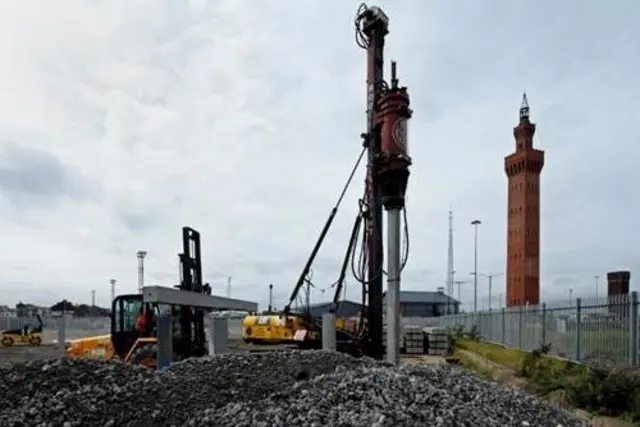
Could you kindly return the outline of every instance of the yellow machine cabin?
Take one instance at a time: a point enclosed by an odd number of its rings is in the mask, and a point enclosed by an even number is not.
[[[296,331],[300,326],[300,319],[294,316],[289,316],[285,318],[277,315],[249,315],[244,317],[242,325],[242,332],[243,340],[248,343],[261,344],[276,344],[292,342]]]
[[[261,344],[273,344],[298,343],[295,337],[297,331],[308,328],[303,318],[298,316],[287,316],[286,318],[278,315],[249,315],[244,317],[242,325],[242,332],[243,340],[248,343]],[[343,318],[336,318],[336,327],[340,330],[347,329],[350,322]],[[320,340],[320,333],[313,330],[311,339]]]

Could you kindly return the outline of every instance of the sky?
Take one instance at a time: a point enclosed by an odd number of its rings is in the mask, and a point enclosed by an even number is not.
[[[190,0],[112,0],[47,2],[27,0],[0,0],[0,303],[32,302],[49,305],[63,298],[89,304],[94,289],[98,305],[109,305],[109,278],[117,279],[117,293],[134,292],[137,286],[137,250],[147,250],[145,283],[176,285],[182,226],[190,226],[201,232],[204,274],[216,294],[227,294],[227,277],[231,277],[231,296],[267,304],[269,283],[273,283],[275,307],[284,305],[360,151],[360,135],[366,128],[365,52],[354,44],[353,18],[359,2],[307,0]],[[640,163],[640,133],[635,122],[640,106],[640,29],[640,5],[635,1],[473,1],[378,1],[391,20],[384,56],[397,61],[401,83],[409,87],[414,112],[408,135],[413,162],[407,195],[410,253],[403,275],[403,290],[433,290],[446,284],[448,209],[454,210],[455,267],[458,280],[470,280],[474,254],[472,220],[479,219],[478,270],[484,274],[505,272],[507,182],[503,158],[516,148],[513,136],[522,94],[526,90],[537,131],[533,144],[547,153],[541,180],[541,291],[543,300],[568,299],[569,288],[577,295],[604,295],[606,271],[631,270],[633,290],[638,288],[640,239],[634,231],[640,208],[634,185]],[[332,299],[332,290],[321,291],[336,280],[363,187],[364,168],[360,168],[314,265],[312,302]],[[358,301],[360,291],[354,279],[348,279],[347,297]],[[495,302],[504,290],[504,277],[495,277],[492,297]],[[488,300],[487,280],[478,282],[481,304]],[[462,299],[468,303],[473,286],[461,285]]]

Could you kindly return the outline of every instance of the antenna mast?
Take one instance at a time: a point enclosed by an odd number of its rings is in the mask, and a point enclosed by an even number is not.
[[[453,213],[450,209],[448,219],[449,223],[448,234],[448,248],[447,271],[447,293],[450,297],[454,297],[454,260],[453,237]]]

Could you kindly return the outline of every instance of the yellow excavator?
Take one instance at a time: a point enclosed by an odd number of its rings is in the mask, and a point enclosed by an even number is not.
[[[35,326],[30,325],[26,325],[20,329],[6,330],[1,333],[0,344],[4,347],[10,347],[16,345],[40,346],[42,342],[43,323],[40,314],[35,315],[37,323]]]

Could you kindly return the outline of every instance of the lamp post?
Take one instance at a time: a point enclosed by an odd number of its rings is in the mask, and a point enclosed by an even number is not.
[[[505,273],[494,273],[486,274],[478,273],[479,277],[483,277],[488,279],[489,295],[489,303],[488,307],[489,311],[491,311],[492,293],[493,278],[498,277],[503,275]],[[475,276],[476,275],[475,271],[474,273],[470,273]]]
[[[595,288],[596,294],[595,292],[596,300],[599,298],[599,275],[596,275],[594,276],[595,280]]]
[[[474,299],[473,308],[475,313],[477,310],[477,302],[478,268],[478,227],[482,222],[479,220],[475,220],[470,223],[474,228]]]

